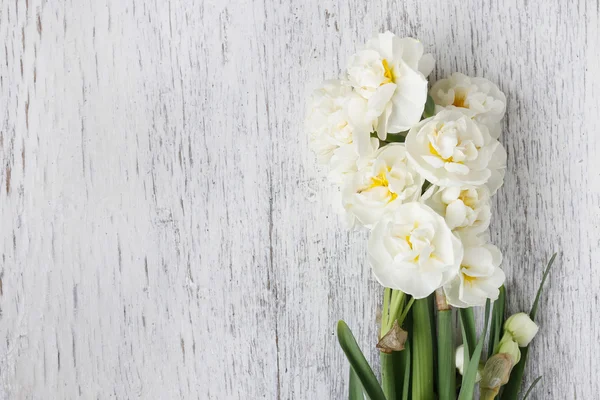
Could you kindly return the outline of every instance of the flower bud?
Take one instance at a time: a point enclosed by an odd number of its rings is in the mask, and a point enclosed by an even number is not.
[[[461,345],[457,347],[455,355],[455,365],[457,369],[461,375],[464,375],[464,347],[465,346]],[[481,379],[481,374],[483,370],[484,364],[480,363],[476,377],[476,382],[479,382]]]
[[[464,369],[464,347],[465,346],[461,345],[457,347],[455,355],[455,362],[456,368],[459,372],[462,376],[463,375]]]
[[[513,366],[517,364],[520,360],[521,354],[518,343],[514,340],[510,333],[505,333],[498,345],[498,349],[497,354],[506,354],[510,356],[513,362]]]
[[[526,313],[517,313],[507,319],[504,326],[504,330],[512,335],[513,339],[517,342],[519,347],[526,347],[538,332],[539,328]]]
[[[489,358],[486,363],[482,373],[482,379],[480,385],[480,400],[492,400],[496,398],[502,386],[508,382],[511,371],[514,365],[513,360],[511,355],[502,353],[498,353]]]

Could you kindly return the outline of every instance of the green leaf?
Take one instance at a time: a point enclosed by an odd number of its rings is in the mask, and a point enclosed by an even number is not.
[[[403,143],[405,142],[407,132],[403,132],[396,134],[388,133],[385,142],[390,143],[394,142]]]
[[[455,379],[456,375],[453,337],[452,314],[452,310],[439,310],[437,314],[437,325],[438,329],[437,333],[438,367],[438,392],[439,400],[456,400],[456,387]]]
[[[349,383],[349,400],[364,400],[364,395],[362,386],[358,377],[351,365],[349,369],[350,370]]]
[[[435,111],[435,104],[433,99],[429,94],[427,97],[423,114],[423,119],[428,118],[434,115]]]
[[[502,396],[504,400],[516,400],[519,393],[527,360],[529,347],[521,348],[521,360],[514,366],[510,376],[509,382],[505,386]],[[537,292],[530,314],[531,319],[534,320],[537,312],[538,304],[543,288],[544,284],[557,255],[555,252],[551,258],[544,272],[543,277]]]
[[[533,389],[542,378],[542,376],[540,376],[536,378],[532,384],[531,384],[524,397],[523,400],[526,400]]]
[[[413,355],[412,360],[412,367],[413,371],[412,378],[412,398],[422,400],[434,400],[434,395],[433,350],[432,346],[433,336],[430,315],[430,306],[428,298],[416,300],[412,308],[413,323],[412,348]]]
[[[501,285],[498,299],[494,302],[493,309],[492,313],[488,349],[488,358],[493,355],[497,346],[499,342],[503,323],[504,319],[505,303],[505,287]]]
[[[461,324],[464,328],[464,335],[466,338],[465,348],[469,348],[469,357],[470,359],[476,346],[476,328],[474,314],[472,308],[464,308],[459,310]]]
[[[350,329],[344,321],[340,320],[337,326],[337,334],[339,343],[347,358],[361,383],[364,390],[371,400],[387,400],[376,377],[359,347],[353,334]]]
[[[554,263],[557,253],[554,253],[549,262],[544,272],[543,277],[537,292],[534,303],[530,312],[530,317],[533,321],[534,320],[537,312],[538,304],[543,288],[545,282],[549,274],[551,268]]]
[[[461,320],[461,330],[463,342],[463,372],[467,369],[469,364],[470,360],[471,351],[469,347],[469,342],[467,338],[466,330],[464,325]],[[464,380],[464,374],[462,379]]]
[[[517,400],[523,378],[524,370],[526,364],[526,360],[528,355],[528,347],[519,349],[521,350],[521,358],[519,362],[513,368],[510,375],[509,382],[505,385],[504,390],[502,393],[502,398],[505,400]]]
[[[484,328],[470,359],[468,364],[465,369],[460,392],[459,395],[458,400],[472,400],[473,398],[480,358],[482,352],[484,340],[487,333],[490,316],[490,301],[487,299],[485,309],[485,321]]]

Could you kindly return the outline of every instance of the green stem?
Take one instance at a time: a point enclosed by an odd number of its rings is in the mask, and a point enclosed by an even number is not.
[[[384,302],[380,336],[381,338],[390,331],[395,321],[398,317],[406,296],[403,292],[386,288],[384,292]],[[382,387],[387,399],[395,399],[397,390],[396,383],[396,376],[395,365],[398,359],[394,355],[380,352],[382,380]]]
[[[412,377],[412,398],[422,400],[434,400],[434,394],[433,390],[434,384],[433,369],[432,330],[429,305],[429,299],[420,299],[415,301],[412,312],[413,316],[412,357],[413,370]]]
[[[411,362],[411,340],[406,340],[405,349],[399,353],[400,357],[400,362],[398,367],[400,376],[401,376],[399,382],[402,382],[400,391],[400,386],[397,387],[397,392],[402,395],[401,400],[409,400],[411,393],[411,377],[412,379],[411,371],[412,367]],[[409,339],[413,338],[412,317],[412,309],[408,308],[407,314],[405,317],[403,325],[408,333]]]
[[[494,355],[500,339],[500,336],[504,319],[505,301],[505,287],[501,286],[499,290],[499,297],[495,302],[494,300],[491,322],[489,338],[488,351],[488,359]]]
[[[389,306],[392,289],[388,288],[384,288],[383,309],[381,317],[380,338],[381,338],[386,334],[389,329],[387,329],[389,317]]]
[[[398,323],[401,327],[404,322],[411,308],[414,303],[415,299],[413,298],[411,298],[408,303],[400,317],[398,319]]]
[[[397,290],[392,291],[392,297],[390,305],[389,314],[389,318],[387,322],[387,332],[391,329],[395,320],[397,320],[399,314],[403,304],[406,296],[404,292]],[[398,321],[398,324],[401,325],[401,321]]]
[[[394,369],[393,360],[390,354],[380,352],[381,369],[382,389],[387,399],[393,399],[395,395],[395,388]],[[390,304],[395,296],[395,292],[389,288],[384,288],[383,310],[380,331],[380,338],[386,335],[391,328],[390,323]]]
[[[380,354],[381,362],[382,386],[386,399],[394,400],[396,397],[396,384],[395,380],[394,359],[394,354],[381,352]]]
[[[433,311],[436,308],[435,303],[436,303],[435,296],[435,292],[428,297],[429,305],[429,312],[431,328],[431,342],[433,358],[432,361],[433,368],[434,386],[434,393],[438,393],[437,380],[437,351],[436,328],[436,317]]]
[[[407,341],[406,345],[405,350],[400,353],[400,366],[402,374],[402,400],[408,400],[410,393],[411,364],[411,350],[410,341]]]
[[[452,310],[447,304],[443,292],[436,292],[436,302],[438,310],[437,315],[437,344],[438,358],[437,356],[438,368],[437,372],[438,380],[438,390],[439,400],[456,400],[456,384],[455,382],[456,376],[454,354],[453,332],[452,321]]]

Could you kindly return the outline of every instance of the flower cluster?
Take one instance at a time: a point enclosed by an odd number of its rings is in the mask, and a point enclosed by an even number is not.
[[[310,136],[310,145],[319,162],[329,166],[329,180],[338,187],[341,199],[339,206],[350,225],[371,229],[368,247],[370,263],[376,278],[383,286],[402,291],[418,299],[426,297],[442,287],[450,305],[461,308],[484,304],[487,299],[495,300],[505,277],[501,268],[502,256],[498,248],[488,242],[486,233],[490,222],[490,198],[503,183],[506,163],[506,151],[498,140],[506,103],[505,95],[494,84],[483,78],[472,78],[456,73],[429,86],[427,77],[434,67],[433,56],[424,53],[423,45],[416,39],[398,37],[387,31],[369,40],[365,47],[352,56],[342,79],[326,81],[314,92],[309,101],[306,128]]]

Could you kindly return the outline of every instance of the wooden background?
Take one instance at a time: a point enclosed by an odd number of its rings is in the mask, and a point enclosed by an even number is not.
[[[347,364],[333,335],[337,319],[346,319],[372,362],[377,362],[374,315],[381,292],[366,264],[366,232],[347,232],[329,206],[331,191],[308,148],[303,126],[305,93],[321,80],[338,76],[352,52],[375,32],[387,29],[420,38],[437,61],[433,79],[458,71],[491,79],[508,95],[508,111],[502,140],[509,154],[506,182],[496,198],[491,236],[504,253],[511,313],[529,308],[545,262],[556,249],[561,252],[539,312],[540,334],[534,342],[526,381],[545,376],[532,399],[594,399],[600,397],[600,327],[598,323],[600,167],[600,14],[598,1],[378,1],[156,0],[88,0],[74,1],[0,0],[0,399],[134,398],[265,399],[340,399],[346,397]]]

